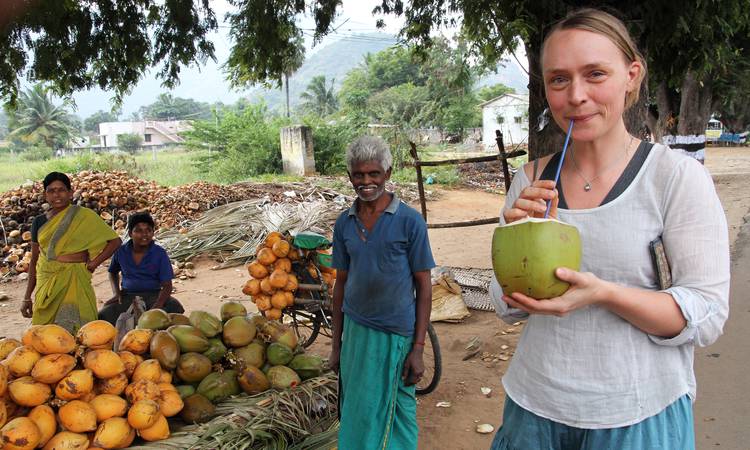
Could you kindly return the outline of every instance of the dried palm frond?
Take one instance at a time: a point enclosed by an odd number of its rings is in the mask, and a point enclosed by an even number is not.
[[[246,263],[255,256],[255,249],[266,237],[269,232],[273,231],[297,233],[301,231],[312,231],[323,234],[329,234],[336,219],[342,208],[342,203],[320,200],[297,203],[271,203],[265,200],[247,200],[217,207],[205,213],[202,217],[187,228],[186,232],[171,230],[161,234],[158,240],[167,250],[171,258],[177,260],[185,260],[201,254],[207,254],[219,257],[223,262],[219,267],[229,267]]]
[[[335,442],[338,426],[337,377],[331,375],[310,379],[293,389],[267,392],[256,396],[239,395],[221,403],[216,408],[217,416],[208,422],[200,425],[188,425],[178,430],[168,439],[130,448],[146,450],[159,449],[250,450],[270,448],[277,449],[330,449]]]

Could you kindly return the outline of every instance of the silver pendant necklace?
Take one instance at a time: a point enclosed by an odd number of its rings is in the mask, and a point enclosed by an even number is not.
[[[573,164],[575,170],[578,175],[585,183],[583,190],[588,193],[592,188],[591,184],[602,175],[621,161],[624,157],[628,155],[629,150],[631,143],[632,145],[633,138],[632,134],[626,146],[623,154],[612,163],[611,163],[602,170],[593,178],[589,180],[585,178],[582,172],[579,168],[576,162],[574,152],[574,147],[571,148],[571,160]]]

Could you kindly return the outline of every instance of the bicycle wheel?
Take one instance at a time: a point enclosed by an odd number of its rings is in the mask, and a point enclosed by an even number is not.
[[[292,320],[292,326],[298,339],[298,343],[305,348],[309,347],[316,339],[319,334],[322,320],[319,313],[302,310],[291,309],[288,313]]]
[[[416,385],[416,395],[424,395],[430,393],[436,388],[440,380],[442,373],[442,360],[438,338],[437,334],[430,322],[427,331],[428,337],[425,341],[425,346],[423,354],[423,358],[425,369],[422,379]]]

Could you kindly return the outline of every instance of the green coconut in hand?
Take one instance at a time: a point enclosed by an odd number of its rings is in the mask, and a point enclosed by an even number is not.
[[[547,299],[559,296],[567,291],[569,284],[557,278],[554,273],[557,268],[564,267],[579,271],[582,251],[580,236],[577,227],[553,219],[527,218],[495,229],[492,242],[492,262],[495,275],[504,293],[508,295],[519,292],[536,299]]]

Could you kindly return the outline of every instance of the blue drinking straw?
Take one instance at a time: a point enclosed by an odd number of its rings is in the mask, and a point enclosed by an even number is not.
[[[554,181],[557,187],[561,170],[564,160],[572,131],[574,120],[571,119],[564,144],[562,152],[558,165]],[[547,219],[550,212],[551,206],[551,199],[547,203],[547,208],[545,213],[544,218]]]

